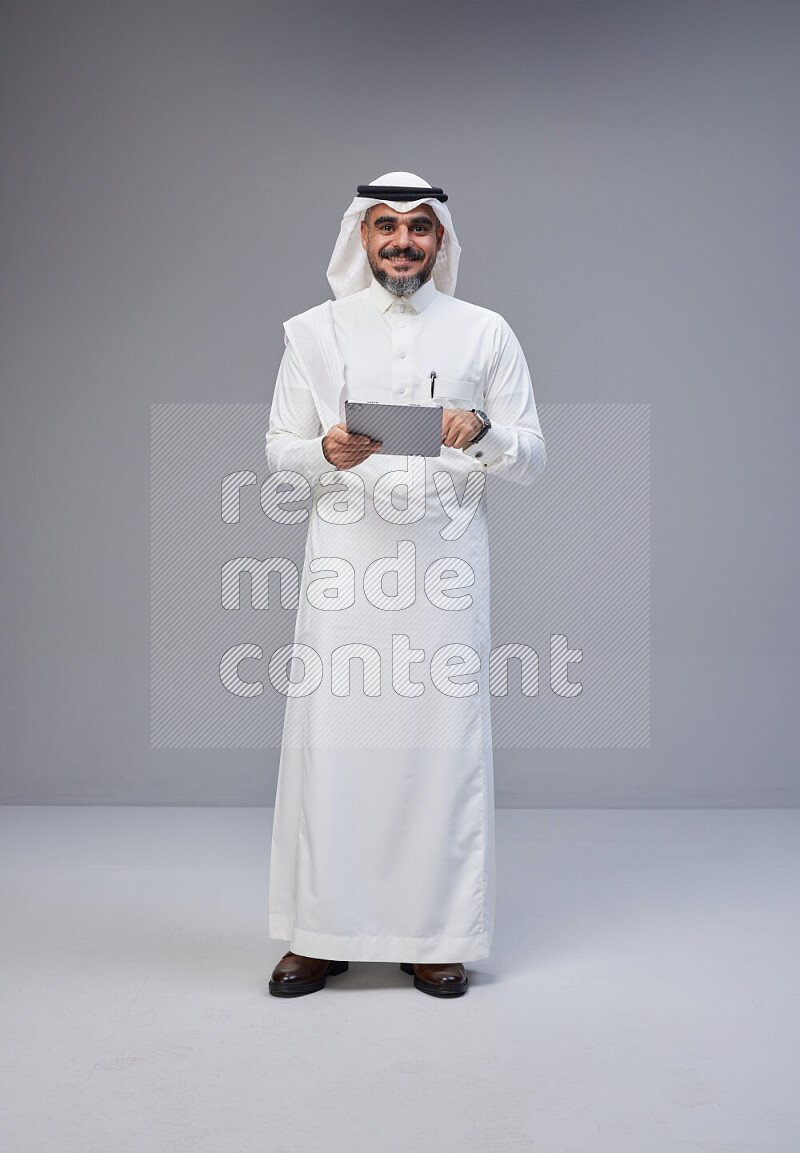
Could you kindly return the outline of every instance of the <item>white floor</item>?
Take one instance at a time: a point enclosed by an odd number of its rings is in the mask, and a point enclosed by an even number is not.
[[[442,1153],[534,1150],[538,1153],[796,1153],[800,1147],[800,916],[800,810],[498,811],[498,921],[493,956],[471,966],[468,995],[445,1002],[419,993],[395,965],[358,963],[313,996],[284,1000],[266,995],[269,972],[287,946],[267,937],[266,913],[271,810],[11,807],[0,810],[0,865],[2,869],[0,1148],[6,1153]]]

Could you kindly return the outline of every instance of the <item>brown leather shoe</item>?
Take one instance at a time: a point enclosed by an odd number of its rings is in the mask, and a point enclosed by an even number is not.
[[[460,963],[451,964],[437,963],[401,963],[400,967],[403,972],[414,975],[414,984],[417,989],[434,996],[445,997],[459,996],[467,992],[468,980],[464,966]]]
[[[328,976],[338,975],[349,969],[349,961],[318,959],[295,954],[289,950],[278,963],[273,971],[269,984],[269,993],[276,996],[292,997],[312,993],[324,987]]]

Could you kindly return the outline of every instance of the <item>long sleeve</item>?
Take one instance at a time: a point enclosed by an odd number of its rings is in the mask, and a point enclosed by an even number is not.
[[[544,469],[546,460],[545,443],[538,417],[530,374],[519,341],[505,320],[501,320],[498,343],[486,390],[485,409],[492,423],[491,429],[476,443],[463,451],[484,465],[488,473],[519,484],[532,484]]]
[[[322,452],[322,440],[328,429],[322,429],[310,387],[293,352],[291,344],[287,342],[278,372],[265,441],[267,462],[270,472],[285,471],[297,472],[307,478],[313,487],[320,474],[333,468]]]

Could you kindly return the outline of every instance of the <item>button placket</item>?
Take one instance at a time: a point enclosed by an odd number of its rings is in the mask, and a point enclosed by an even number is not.
[[[397,393],[401,399],[407,399],[410,391],[412,367],[408,337],[408,329],[406,317],[408,313],[406,306],[401,302],[392,306],[391,313],[393,357],[392,376],[393,391]]]

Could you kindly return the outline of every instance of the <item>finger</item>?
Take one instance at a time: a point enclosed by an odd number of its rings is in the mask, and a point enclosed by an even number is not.
[[[368,436],[361,434],[348,433],[344,427],[336,425],[331,435],[342,448],[350,448],[367,444],[371,441]]]
[[[459,434],[461,427],[460,421],[455,417],[451,419],[445,432],[445,442],[448,446],[452,447]]]
[[[382,442],[373,440],[367,436],[360,436],[356,437],[352,437],[348,443],[347,447],[349,450],[364,454],[375,451],[375,446],[378,446],[378,450],[382,446]]]
[[[367,445],[349,445],[344,447],[340,454],[342,458],[354,463],[360,463],[377,450],[372,447],[372,441]]]

